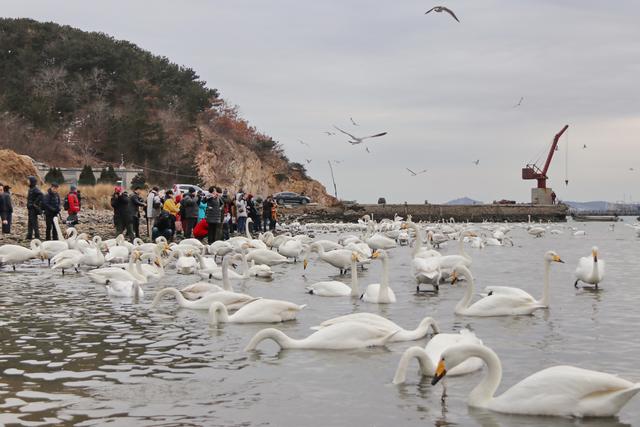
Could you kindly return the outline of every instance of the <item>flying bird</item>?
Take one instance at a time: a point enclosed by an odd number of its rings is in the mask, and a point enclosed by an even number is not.
[[[350,117],[350,120],[354,126],[358,126],[360,125],[356,123],[352,117]]]
[[[384,132],[368,136],[362,137],[357,137],[341,129],[334,125],[334,129],[335,128],[339,131],[347,135],[351,138],[351,140],[347,141],[353,145],[356,145],[361,143],[366,139],[384,136],[388,132]]]
[[[328,136],[332,136],[335,135],[335,132],[324,131],[324,134],[325,132]]]
[[[333,160],[334,163],[339,164],[343,161],[337,160]]]
[[[365,147],[365,149],[367,153],[371,154],[371,152],[368,147]]]
[[[583,149],[586,149],[587,147],[587,146],[585,143],[583,146]]]
[[[299,143],[308,147],[309,147],[311,146],[307,143],[299,139],[299,141],[298,139]]]
[[[312,162],[312,159],[305,159],[306,163],[309,164]]]
[[[474,161],[473,162],[477,167],[479,164],[480,160],[479,159]]]
[[[416,176],[426,172],[428,171],[426,169],[419,172],[415,172],[412,170],[408,168],[405,169],[407,170],[413,175],[411,176]]]
[[[514,105],[513,108],[518,107],[519,107],[524,99],[524,97],[521,97],[517,104]]]
[[[628,171],[632,171],[636,170],[632,167],[628,169],[630,170]]]
[[[433,11],[440,13],[442,12],[446,12],[452,16],[457,22],[461,22],[459,20],[453,11],[446,7],[442,6],[436,6],[424,13],[427,14]]]

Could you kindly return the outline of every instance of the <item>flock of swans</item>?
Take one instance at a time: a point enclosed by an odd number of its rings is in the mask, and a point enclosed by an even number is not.
[[[149,244],[137,239],[131,244],[121,236],[104,240],[99,236],[90,237],[69,227],[64,234],[56,221],[60,240],[46,242],[32,241],[29,248],[16,245],[0,245],[0,265],[15,267],[36,258],[60,274],[82,274],[91,281],[104,286],[108,295],[117,298],[143,299],[146,285],[169,274],[192,275],[198,280],[184,288],[166,287],[156,293],[150,309],[167,302],[169,296],[182,308],[208,311],[209,324],[232,323],[278,323],[294,320],[305,308],[304,304],[235,292],[234,284],[252,277],[271,278],[279,265],[296,263],[303,272],[309,267],[309,261],[327,263],[341,276],[349,274],[350,278],[312,283],[299,291],[310,293],[318,308],[331,303],[332,298],[354,298],[369,304],[394,304],[398,299],[392,288],[389,255],[397,246],[412,245],[410,265],[416,292],[451,292],[462,283],[466,290],[454,310],[456,315],[476,317],[528,315],[550,307],[550,277],[553,264],[565,262],[551,250],[544,254],[542,292],[539,300],[518,287],[487,286],[477,298],[472,271],[473,260],[464,247],[513,246],[510,231],[519,226],[533,237],[564,233],[560,228],[541,224],[496,224],[417,223],[399,218],[377,222],[366,216],[355,224],[287,224],[278,236],[268,232],[254,238],[249,232],[249,222],[244,235],[207,245],[193,238],[170,244],[163,237]],[[434,385],[445,376],[463,375],[486,368],[486,376],[469,394],[468,405],[503,413],[566,416],[612,416],[640,390],[640,385],[609,374],[568,366],[555,366],[530,375],[499,396],[494,396],[501,380],[502,371],[499,356],[471,331],[442,332],[434,318],[428,316],[421,319],[415,329],[405,329],[387,318],[373,313],[361,312],[328,319],[313,327],[309,336],[295,339],[272,327],[260,330],[246,344],[245,351],[255,351],[263,340],[273,340],[283,349],[343,350],[379,346],[392,342],[419,340],[433,333],[425,347],[413,346],[406,350],[399,360],[393,384],[405,383],[410,362],[417,358],[421,376],[432,377]],[[593,246],[591,255],[578,260],[575,285],[598,287],[605,275],[605,264]],[[380,282],[360,287],[357,273],[373,262],[382,262]],[[457,253],[444,255],[440,248],[452,243],[458,246]],[[339,239],[326,238],[337,234]]]

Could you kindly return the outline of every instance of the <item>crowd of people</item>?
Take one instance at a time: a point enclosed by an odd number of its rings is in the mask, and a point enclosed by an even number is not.
[[[263,200],[241,190],[235,194],[212,185],[207,192],[198,191],[191,186],[185,194],[174,194],[173,189],[161,190],[154,185],[144,198],[139,187],[130,192],[116,185],[110,201],[116,234],[124,234],[127,239],[132,240],[140,236],[140,221],[143,216],[146,223],[149,236],[152,240],[162,235],[171,242],[175,237],[205,239],[211,244],[215,241],[229,239],[232,235],[245,232],[247,226],[251,232],[275,230],[278,216],[276,203],[271,195]],[[28,180],[29,186],[27,197],[27,239],[40,239],[39,217],[43,215],[45,222],[45,240],[59,239],[53,218],[62,217],[61,212],[66,211],[65,223],[70,227],[80,223],[79,214],[82,208],[82,197],[76,186],[71,185],[68,193],[61,199],[58,185],[54,183],[50,185],[45,194],[39,187],[37,178],[30,176]],[[0,185],[0,217],[2,221],[2,232],[6,234],[11,232],[12,209],[10,187]]]
[[[153,187],[146,197],[145,212],[152,239],[163,236],[170,240],[174,239],[177,233],[185,238],[207,239],[209,244],[219,240],[226,240],[236,233],[244,233],[247,227],[252,231],[261,231],[274,230],[277,222],[277,205],[271,195],[262,200],[254,200],[254,196],[243,191],[233,194],[212,185],[206,193],[202,191],[197,191],[191,186],[185,194],[174,194],[173,190],[160,191],[158,187]],[[251,218],[252,222],[247,225],[247,218]]]

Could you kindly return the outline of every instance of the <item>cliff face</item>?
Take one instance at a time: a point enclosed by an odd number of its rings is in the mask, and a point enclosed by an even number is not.
[[[234,191],[242,189],[257,196],[264,196],[282,191],[304,192],[307,196],[311,197],[313,202],[328,206],[336,205],[337,199],[327,194],[325,187],[317,181],[309,178],[303,171],[292,166],[283,158],[266,154],[262,155],[251,148],[215,134],[208,127],[202,126],[199,130],[205,141],[196,158],[196,165],[199,175],[206,186],[214,185]]]

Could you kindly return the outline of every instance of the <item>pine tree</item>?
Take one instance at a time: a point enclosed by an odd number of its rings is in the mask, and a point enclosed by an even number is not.
[[[60,168],[52,167],[47,173],[45,176],[45,182],[51,184],[63,184],[65,180],[61,170]]]
[[[135,189],[136,188],[145,188],[146,183],[146,179],[145,175],[141,172],[140,172],[133,177],[131,183],[131,187]]]
[[[92,186],[96,185],[96,179],[92,169],[89,165],[85,165],[82,170],[79,177],[78,181],[78,185],[87,186]]]
[[[113,167],[114,166],[109,165],[105,170],[103,167],[103,169],[100,176],[98,180],[98,183],[116,184],[121,178],[117,175]]]

